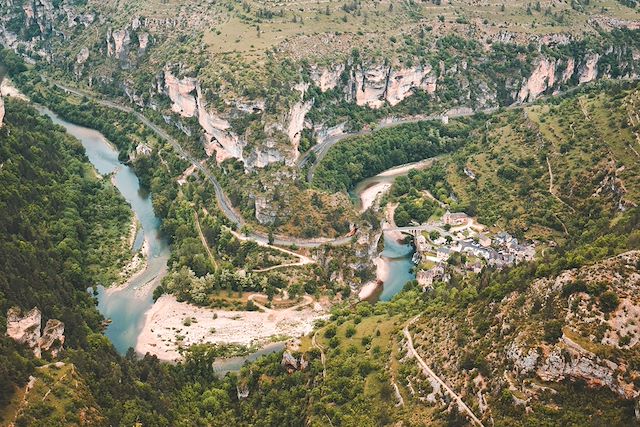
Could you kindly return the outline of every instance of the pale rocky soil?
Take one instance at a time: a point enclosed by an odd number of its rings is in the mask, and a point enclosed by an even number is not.
[[[267,309],[263,311],[229,311],[199,307],[187,303],[179,302],[172,296],[166,295],[159,298],[146,314],[145,323],[138,339],[136,351],[141,354],[150,353],[165,361],[181,360],[180,348],[200,343],[225,344],[237,344],[247,346],[259,346],[267,344],[274,339],[280,340],[285,337],[300,337],[311,332],[315,321],[328,316],[325,308],[308,297],[301,303],[291,308],[279,310]],[[190,319],[190,325],[185,327],[185,319]],[[176,337],[183,337],[179,341]]]

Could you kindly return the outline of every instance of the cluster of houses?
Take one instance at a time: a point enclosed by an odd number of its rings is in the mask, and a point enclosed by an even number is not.
[[[453,255],[457,253],[465,256],[466,261],[464,266],[456,266],[456,268],[475,273],[479,273],[485,265],[499,269],[533,259],[535,255],[535,245],[531,243],[520,243],[516,238],[505,232],[501,232],[492,237],[476,230],[485,228],[479,224],[472,227],[472,219],[463,213],[454,213],[446,212],[439,223],[429,224],[430,238],[421,233],[417,234],[415,240],[416,251],[414,257],[414,262],[418,265],[425,262],[436,265],[432,268],[418,271],[416,277],[418,282],[425,289],[431,288],[436,281],[449,282],[451,268],[448,262]]]

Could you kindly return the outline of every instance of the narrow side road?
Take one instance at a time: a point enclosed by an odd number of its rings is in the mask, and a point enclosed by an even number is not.
[[[312,344],[314,348],[316,348],[320,351],[321,355],[321,361],[323,368],[323,378],[326,379],[326,359],[324,351],[324,347],[319,344],[318,343],[316,337],[319,330],[316,330],[313,335],[312,338]]]
[[[484,427],[483,423],[475,415],[469,407],[464,402],[461,397],[456,393],[439,377],[431,369],[416,351],[414,347],[412,337],[409,331],[409,326],[415,322],[420,316],[418,315],[408,322],[403,329],[403,333],[407,340],[409,353],[414,357],[425,374],[430,377],[440,384],[440,385],[453,400],[455,400],[460,410],[464,412],[476,426]]]
[[[210,249],[207,241],[205,237],[201,228],[197,211],[194,211],[194,218],[196,227],[201,241],[207,253],[211,263],[214,270],[218,270],[218,265]]]

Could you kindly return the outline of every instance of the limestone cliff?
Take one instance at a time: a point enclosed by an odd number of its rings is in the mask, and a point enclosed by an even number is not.
[[[298,148],[300,141],[302,132],[304,128],[306,114],[310,111],[313,105],[313,101],[305,101],[307,102],[298,101],[291,109],[288,116],[288,125],[287,134],[292,145],[294,159],[299,156]]]
[[[556,77],[555,74],[556,65],[555,61],[543,58],[539,60],[537,65],[531,75],[523,84],[518,95],[518,100],[520,103],[535,99],[549,88],[554,86]]]
[[[7,335],[20,344],[24,344],[31,349],[36,357],[40,358],[43,351],[47,351],[55,358],[62,348],[65,339],[64,332],[64,323],[55,319],[48,319],[43,332],[41,326],[42,316],[40,310],[36,307],[24,315],[20,309],[16,307],[11,307],[7,313]]]
[[[42,351],[49,351],[53,357],[57,357],[57,356],[63,345],[65,340],[64,331],[64,323],[56,319],[49,319],[45,326],[41,337],[39,340],[39,346]]]
[[[0,98],[0,128],[4,127],[3,126],[3,121],[5,113],[4,101],[1,95]]]
[[[587,83],[592,81],[596,79],[598,75],[598,68],[597,68],[600,57],[600,55],[592,53],[585,57],[583,65],[579,68],[579,72],[578,80],[580,84]]]
[[[20,309],[13,307],[8,310],[7,315],[7,335],[20,344],[24,344],[31,349],[32,349],[37,358],[41,356],[41,351],[39,346],[39,342],[41,334],[41,312],[36,308],[34,308],[23,316]]]
[[[336,88],[339,84],[341,75],[345,70],[345,66],[342,62],[329,67],[312,66],[310,70],[310,76],[315,85],[323,92]]]
[[[164,74],[164,86],[168,96],[172,102],[171,110],[184,117],[192,117],[196,116],[197,110],[197,105],[194,93],[196,86],[196,79],[187,77],[179,79],[169,69],[165,69]]]

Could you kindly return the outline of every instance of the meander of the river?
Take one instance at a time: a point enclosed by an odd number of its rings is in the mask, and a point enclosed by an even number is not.
[[[139,250],[143,242],[147,241],[149,253],[146,269],[125,286],[116,290],[107,290],[101,284],[97,288],[98,309],[106,318],[111,320],[105,331],[106,336],[110,339],[119,353],[124,354],[131,347],[135,348],[136,342],[143,326],[145,313],[153,304],[152,291],[155,286],[166,273],[170,250],[167,242],[160,232],[160,220],[154,215],[150,195],[141,189],[139,181],[133,170],[119,161],[117,149],[98,131],[64,121],[47,108],[39,107],[40,111],[48,116],[57,124],[63,127],[81,142],[89,160],[101,175],[113,174],[113,182],[125,199],[129,203],[141,226],[134,244],[134,251]],[[412,266],[411,256],[413,251],[410,245],[402,244],[385,235],[384,242],[383,260],[388,264],[389,272],[380,300],[386,301],[402,290],[403,286],[415,277],[410,270]],[[248,356],[231,358],[216,362],[214,369],[221,374],[238,369],[248,360],[254,360],[264,354],[282,350],[282,343],[268,346]],[[381,179],[393,181],[394,175],[386,177],[374,177],[364,181],[357,187],[356,191],[361,191]]]
[[[113,182],[131,207],[143,229],[136,239],[134,250],[139,249],[143,241],[147,242],[149,250],[147,266],[143,273],[137,275],[122,289],[108,291],[102,286],[98,286],[98,310],[111,322],[106,329],[105,334],[112,342],[120,354],[124,354],[130,347],[135,347],[138,336],[144,324],[144,314],[153,305],[152,292],[154,286],[145,286],[159,281],[166,271],[170,251],[167,242],[160,233],[160,220],[154,215],[150,195],[141,189],[138,178],[132,169],[118,160],[118,151],[100,132],[64,121],[51,111],[41,107],[42,112],[46,114],[57,124],[62,126],[81,142],[91,163],[101,175],[114,173]]]

